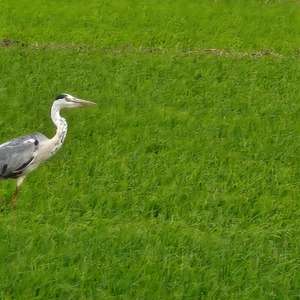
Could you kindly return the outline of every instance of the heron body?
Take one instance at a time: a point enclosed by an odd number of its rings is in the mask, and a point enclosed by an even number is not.
[[[49,139],[44,135],[40,133],[34,133],[13,139],[1,145],[0,146],[0,181],[13,178],[13,179],[17,179],[17,184],[14,196],[13,197],[13,204],[15,204],[19,188],[26,176],[37,167],[41,163],[49,158],[59,150],[65,139],[67,132],[67,123],[65,119],[60,116],[60,110],[64,108],[69,108],[87,105],[96,105],[95,103],[76,98],[68,94],[61,94],[54,100],[51,110],[51,118],[57,129],[55,136],[51,139]]]

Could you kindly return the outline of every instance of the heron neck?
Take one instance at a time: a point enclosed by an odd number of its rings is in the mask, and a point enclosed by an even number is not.
[[[52,155],[57,152],[62,145],[65,139],[67,132],[67,124],[66,120],[62,117],[60,115],[60,107],[56,107],[58,106],[54,103],[51,109],[51,118],[57,129],[55,136],[52,138],[53,148],[51,152],[51,156]]]

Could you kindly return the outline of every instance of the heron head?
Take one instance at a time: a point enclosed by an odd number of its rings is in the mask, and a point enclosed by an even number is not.
[[[92,102],[80,99],[73,96],[69,94],[60,94],[55,100],[56,103],[62,108],[69,108],[81,106],[88,106],[97,105],[97,104]]]

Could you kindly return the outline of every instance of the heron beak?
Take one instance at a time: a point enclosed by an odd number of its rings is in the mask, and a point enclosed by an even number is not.
[[[76,98],[75,102],[81,105],[88,106],[96,106],[97,104],[93,102],[88,101]]]

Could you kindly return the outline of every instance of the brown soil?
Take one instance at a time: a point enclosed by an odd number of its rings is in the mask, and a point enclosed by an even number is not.
[[[93,50],[99,50],[113,52],[132,52],[155,53],[169,53],[173,51],[160,48],[142,48],[138,49],[133,47],[130,45],[124,45],[117,47],[107,47],[87,46],[77,45],[61,44],[57,45],[53,44],[35,44],[25,43],[17,40],[13,41],[9,39],[5,39],[0,43],[0,47],[10,47],[16,45],[21,45],[21,47],[36,49],[62,49]],[[228,56],[226,55],[241,57],[247,56],[258,57],[268,56],[283,57],[283,56],[277,53],[267,50],[247,52],[240,52],[232,50],[206,49],[199,49],[197,50],[190,50],[192,51],[184,50],[178,51],[179,54],[188,55],[212,54],[220,56]]]

